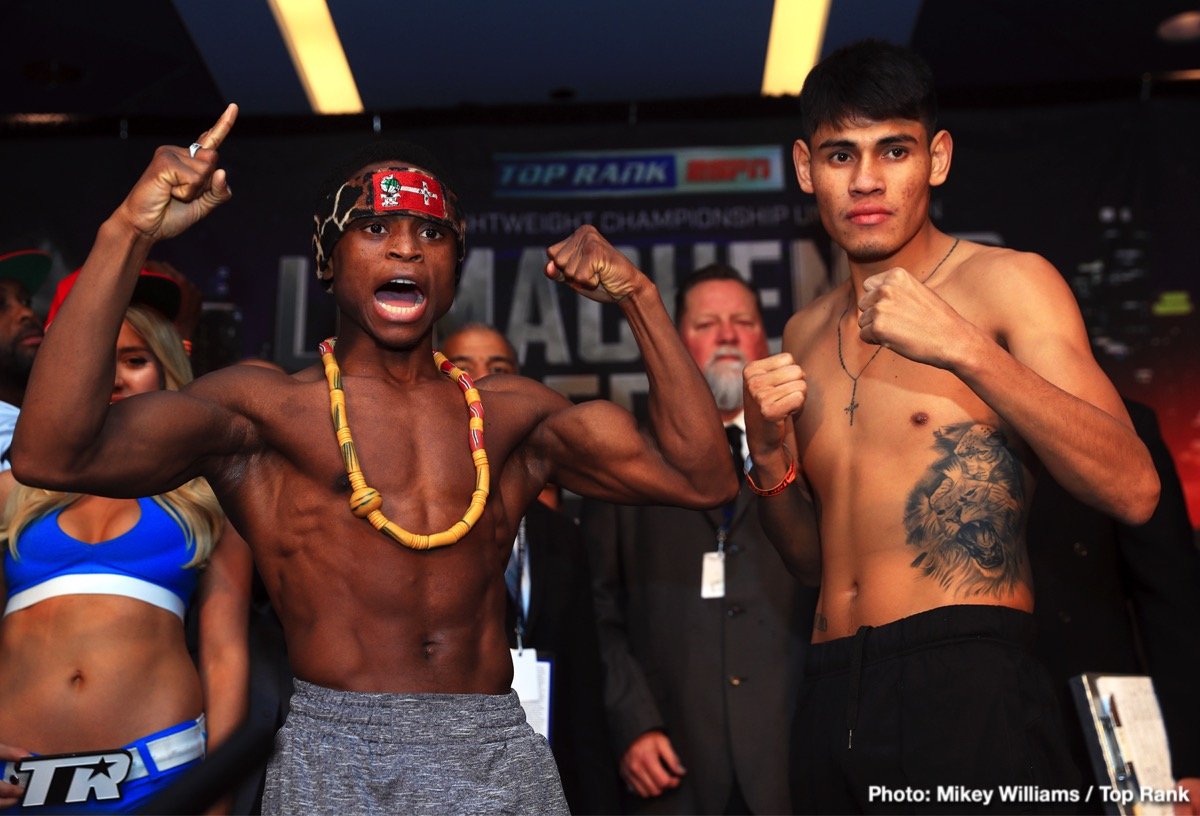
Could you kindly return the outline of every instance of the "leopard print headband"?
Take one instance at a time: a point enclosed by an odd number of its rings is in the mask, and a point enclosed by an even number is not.
[[[331,261],[334,248],[350,222],[358,218],[385,215],[411,215],[443,225],[455,234],[460,265],[465,253],[465,222],[459,209],[457,196],[436,177],[417,167],[400,165],[370,171],[347,181],[323,202],[328,208],[314,215],[314,231],[313,240],[317,277],[328,286],[333,276]]]

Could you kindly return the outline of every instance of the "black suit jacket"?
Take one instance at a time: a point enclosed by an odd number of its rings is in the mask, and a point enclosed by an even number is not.
[[[577,521],[535,501],[526,514],[526,540],[530,573],[530,597],[524,645],[549,654],[554,662],[551,696],[551,743],[571,813],[617,813],[619,805],[617,771],[610,751],[603,701],[603,682],[594,611],[591,601],[591,580],[588,563]],[[510,647],[515,647],[516,608],[510,598],[506,615]]]
[[[759,524],[755,499],[744,483],[737,499],[726,546],[724,598],[700,598],[702,554],[716,549],[716,532],[724,517],[721,509],[700,511],[669,507],[628,507],[585,501],[582,517],[591,563],[606,676],[606,700],[615,753],[620,757],[635,738],[652,729],[665,730],[687,771],[678,788],[651,799],[628,798],[632,813],[722,813],[736,781],[748,806],[756,813],[791,812],[788,778],[790,725],[801,675],[803,649],[810,636],[815,592],[803,588],[790,574]]]
[[[1066,679],[1084,672],[1151,674],[1164,717],[1176,778],[1200,776],[1200,698],[1195,694],[1200,673],[1200,562],[1178,475],[1151,408],[1126,400],[1136,430],[1150,450],[1163,485],[1159,506],[1148,523],[1134,527],[1122,524],[1076,500],[1046,474],[1038,484],[1030,511],[1028,541],[1035,592],[1035,615],[1038,625],[1038,654],[1052,674],[1070,724],[1069,729],[1081,767],[1090,768]]]

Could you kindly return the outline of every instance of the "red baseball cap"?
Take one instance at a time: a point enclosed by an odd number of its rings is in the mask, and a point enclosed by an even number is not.
[[[181,305],[181,291],[177,282],[164,274],[143,268],[134,290],[131,303],[147,305],[159,311],[169,320],[173,321],[178,315]],[[49,307],[45,326],[49,327],[77,280],[80,270],[77,269],[58,283],[53,299]]]

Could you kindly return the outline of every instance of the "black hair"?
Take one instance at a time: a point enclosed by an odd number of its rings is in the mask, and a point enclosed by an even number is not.
[[[814,132],[822,125],[840,126],[855,119],[878,121],[897,118],[921,121],[931,140],[935,132],[937,104],[932,72],[927,63],[911,49],[876,39],[868,39],[841,48],[818,63],[807,76],[800,95],[800,138],[808,144]]]
[[[733,280],[740,284],[753,296],[756,308],[761,318],[762,304],[758,293],[737,270],[728,265],[720,263],[712,263],[698,269],[685,278],[678,287],[675,294],[675,319],[676,325],[680,324],[684,314],[687,294],[698,285],[707,281],[720,280]]]

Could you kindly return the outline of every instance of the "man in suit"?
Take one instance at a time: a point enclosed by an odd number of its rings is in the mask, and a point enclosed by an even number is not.
[[[1086,672],[1151,675],[1170,742],[1173,776],[1189,792],[1191,801],[1182,812],[1200,814],[1200,703],[1196,696],[1196,678],[1200,676],[1200,561],[1178,474],[1151,407],[1126,399],[1125,404],[1138,434],[1151,452],[1163,488],[1158,506],[1148,523],[1134,526],[1123,524],[1075,499],[1048,475],[1039,481],[1030,510],[1027,537],[1035,588],[1036,652],[1049,671],[1062,701],[1070,745],[1081,768],[1090,767],[1080,724],[1069,694],[1068,678]],[[1091,812],[1103,812],[1098,802]]]
[[[801,588],[761,530],[752,494],[744,484],[734,503],[709,511],[584,503],[583,526],[592,563],[596,607],[605,672],[608,719],[627,793],[626,810],[638,813],[783,813],[792,810],[788,790],[788,730],[800,677],[802,648],[809,637],[815,595]],[[676,323],[685,346],[706,376],[731,441],[731,458],[712,465],[740,470],[746,454],[743,438],[741,370],[746,363],[769,353],[756,291],[731,267],[715,264],[694,272],[677,290]]]
[[[522,647],[536,651],[538,658],[551,660],[551,694],[550,741],[568,804],[573,814],[615,813],[619,805],[616,770],[609,750],[603,705],[601,668],[587,557],[576,519],[558,511],[560,499],[558,487],[548,484],[520,523],[506,579],[510,585],[506,621],[510,647],[516,648],[519,629]],[[492,374],[511,375],[520,373],[516,352],[506,338],[490,326],[474,323],[465,325],[446,338],[441,347],[446,357],[476,380]]]

